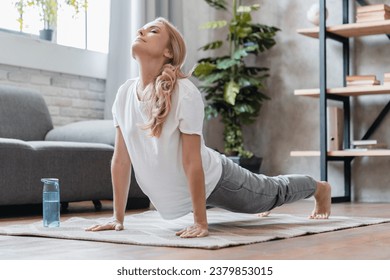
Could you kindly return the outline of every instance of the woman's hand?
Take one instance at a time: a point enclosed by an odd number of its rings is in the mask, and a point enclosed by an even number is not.
[[[190,238],[205,237],[209,235],[207,224],[206,226],[198,224],[194,224],[194,225],[188,227],[180,231],[176,232],[176,236],[180,236],[182,238]]]
[[[119,231],[124,229],[123,223],[121,223],[117,220],[112,221],[105,224],[98,225],[94,225],[90,227],[85,229],[87,231],[97,231],[110,230],[114,230]]]
[[[95,225],[85,229],[87,231],[93,231],[114,230],[119,231],[124,229],[123,223],[130,184],[131,172],[131,160],[127,150],[123,136],[119,125],[116,129],[115,146],[113,157],[111,164],[111,172],[113,188],[113,203],[114,213],[111,221],[104,224]]]

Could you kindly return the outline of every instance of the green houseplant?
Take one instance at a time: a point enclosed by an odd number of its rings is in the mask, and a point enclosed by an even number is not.
[[[209,29],[220,29],[226,32],[225,40],[216,40],[200,48],[202,51],[216,50],[217,56],[200,59],[194,70],[194,75],[201,82],[200,89],[205,94],[206,104],[205,112],[206,120],[220,115],[224,128],[224,153],[228,155],[237,155],[243,158],[251,158],[254,154],[244,148],[243,141],[242,126],[253,123],[258,116],[263,101],[270,99],[263,91],[265,87],[264,82],[267,76],[268,68],[248,65],[247,58],[251,56],[257,56],[275,45],[275,36],[278,28],[253,22],[251,13],[260,9],[258,4],[247,6],[242,5],[241,1],[233,0],[230,8],[225,0],[204,0],[212,7],[230,14],[230,20],[217,20],[203,24],[200,28]],[[227,44],[226,54],[220,55],[222,47]]]

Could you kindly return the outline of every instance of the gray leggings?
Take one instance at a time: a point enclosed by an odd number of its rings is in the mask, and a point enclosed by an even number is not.
[[[222,168],[222,175],[214,190],[208,197],[206,202],[208,206],[217,207],[234,212],[249,213],[257,213],[267,211],[284,204],[311,197],[315,193],[316,187],[316,182],[312,177],[304,175],[289,175],[270,177],[263,175],[253,173],[241,167],[225,156],[221,154]]]

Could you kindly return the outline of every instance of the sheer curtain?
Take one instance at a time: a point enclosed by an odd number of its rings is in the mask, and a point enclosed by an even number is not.
[[[138,73],[137,63],[131,58],[131,42],[135,39],[138,29],[148,22],[160,16],[165,17],[180,29],[182,28],[182,0],[124,0],[111,0],[110,21],[110,35],[106,87],[105,119],[112,119],[111,109],[118,89],[127,79],[137,77]]]

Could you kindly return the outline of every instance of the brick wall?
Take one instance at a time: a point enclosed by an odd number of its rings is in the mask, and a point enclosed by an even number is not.
[[[104,119],[105,89],[105,80],[66,74],[38,70],[0,64],[0,83],[3,84],[15,85],[19,87],[35,89],[42,94],[49,108],[53,121],[54,126],[60,126],[77,121],[95,119]]]

